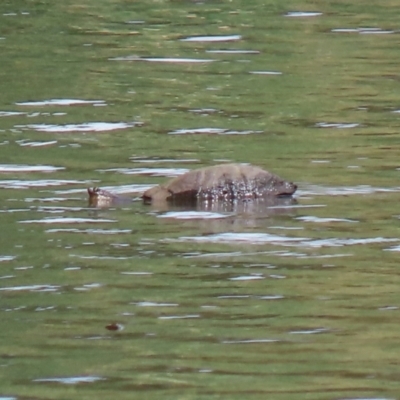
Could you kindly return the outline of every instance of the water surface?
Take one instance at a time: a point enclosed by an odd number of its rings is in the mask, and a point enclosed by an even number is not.
[[[398,373],[399,251],[399,168],[398,13],[398,2],[358,2],[204,1],[162,1],[150,3],[95,0],[60,2],[27,2],[17,0],[0,3],[0,36],[2,97],[0,101],[0,214],[2,230],[0,245],[0,311],[2,318],[0,353],[0,399],[62,399],[137,398],[156,399],[399,399]],[[206,203],[191,208],[143,205],[138,196],[150,187],[191,169],[226,162],[245,162],[263,167],[299,185],[295,201],[277,205],[267,202]],[[99,186],[136,200],[111,209],[88,209],[86,187]]]

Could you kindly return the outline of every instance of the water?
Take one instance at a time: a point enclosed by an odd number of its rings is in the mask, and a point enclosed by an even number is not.
[[[397,87],[399,58],[397,49],[398,1],[311,4],[301,1],[292,6],[276,0],[245,2],[192,1],[145,3],[95,0],[41,3],[16,0],[0,3],[0,33],[2,97],[0,101],[0,214],[2,230],[0,245],[0,314],[2,318],[0,349],[0,399],[142,398],[151,399],[399,399],[397,315],[400,307],[398,261],[400,245],[399,222],[399,99]],[[193,208],[144,206],[137,196],[152,186],[191,169],[223,162],[242,162],[258,165],[300,185],[294,203],[275,204],[270,202],[201,204]],[[98,186],[134,199],[132,203],[101,210],[88,209],[86,187]]]

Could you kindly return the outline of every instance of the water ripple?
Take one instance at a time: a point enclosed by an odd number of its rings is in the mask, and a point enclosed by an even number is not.
[[[197,159],[169,159],[171,158],[165,159],[157,157],[150,157],[136,156],[132,156],[134,157],[130,157],[130,160],[136,163],[188,163],[197,163],[201,160]]]
[[[196,128],[192,129],[180,129],[173,131],[167,133],[172,135],[195,134],[207,134],[228,135],[238,135],[259,134],[264,132],[262,131],[255,131],[251,130],[241,131],[237,131],[221,128]]]
[[[301,189],[297,192],[300,196],[309,195],[346,195],[357,195],[372,194],[382,192],[400,192],[400,187],[391,187],[387,188],[379,187],[373,187],[369,185],[348,186],[336,187],[327,187],[315,185],[302,185]]]
[[[27,113],[23,112],[9,111],[0,111],[0,117],[6,117],[13,116],[24,115]]]
[[[91,100],[69,99],[51,99],[49,100],[37,101],[19,102],[15,103],[16,105],[21,106],[54,106],[52,105],[60,106],[83,105],[106,105],[105,101],[103,100]]]
[[[189,211],[185,212],[169,212],[156,216],[159,218],[168,218],[182,220],[186,220],[207,219],[217,219],[226,218],[230,216],[228,213],[228,215],[224,215],[224,214],[201,211]]]
[[[358,127],[361,125],[358,123],[334,123],[320,122],[315,124],[315,127],[320,128],[330,128],[345,129],[349,129]]]
[[[223,35],[215,36],[209,35],[211,36],[196,36],[188,37],[180,39],[180,41],[187,42],[216,42],[233,41],[237,41],[241,39],[243,37],[240,35]]]
[[[16,257],[17,256],[1,255],[0,256],[0,262],[11,261],[15,259]]]
[[[249,55],[253,55],[260,54],[260,51],[253,50],[249,50],[231,49],[223,50],[225,49],[218,50],[216,49],[214,50],[206,50],[206,53],[219,54],[236,54],[243,55],[241,54]]]
[[[158,319],[165,320],[182,319],[189,319],[198,318],[202,317],[198,314],[189,314],[187,315],[179,315],[163,316],[159,316]]]
[[[360,221],[342,218],[323,218],[312,216],[301,216],[303,217],[298,217],[294,219],[306,222],[322,223],[339,222],[343,222],[356,223]]]
[[[291,331],[288,333],[292,334],[316,334],[330,332],[331,330],[327,328],[316,328],[314,329],[303,330]]]
[[[282,75],[282,72],[278,71],[249,71],[250,74],[259,75]]]
[[[396,32],[392,30],[384,30],[380,28],[336,28],[331,30],[331,32],[336,33],[349,33],[370,34],[391,34]]]
[[[122,230],[124,229],[87,229],[66,228],[62,229],[49,229],[44,232],[49,233],[76,233],[97,234],[103,234],[107,235],[122,234],[128,234],[132,233],[132,230],[128,229]]]
[[[139,61],[165,63],[208,63],[213,62],[216,60],[210,59],[203,59],[181,58],[171,58],[151,57],[125,56],[127,57],[121,57],[109,58],[110,61]]]
[[[241,340],[225,340],[221,342],[224,344],[250,344],[267,343],[271,343],[280,342],[280,340],[276,339],[245,339]]]
[[[178,169],[180,168],[112,168],[108,169],[99,169],[95,171],[102,172],[117,172],[128,175],[145,175],[157,177],[174,177],[185,174],[189,170],[184,168]]]
[[[357,245],[374,244],[393,242],[399,242],[400,238],[386,238],[382,237],[368,238],[336,238],[314,239],[299,237],[292,237],[275,235],[264,233],[236,233],[228,232],[230,233],[212,234],[214,235],[205,236],[181,237],[177,239],[166,239],[163,241],[178,242],[214,243],[229,244],[252,244],[256,245],[261,244],[268,244],[284,246],[292,246],[310,248],[333,247],[337,247]]]
[[[116,220],[106,219],[83,218],[63,217],[47,217],[42,219],[36,220],[29,220],[19,221],[19,223],[31,224],[32,223],[46,224],[61,223],[65,224],[78,223],[107,223],[116,222]]]
[[[134,304],[134,305],[142,307],[176,307],[180,305],[177,303],[159,303],[155,302],[143,301],[144,302],[131,303],[129,304]]]
[[[57,140],[45,141],[31,141],[28,139],[25,139],[21,140],[17,140],[16,143],[22,147],[39,147],[50,146],[58,143],[58,141]]]
[[[286,17],[314,17],[324,15],[320,12],[309,12],[295,11],[291,11],[293,12],[289,12],[284,15]]]
[[[16,125],[15,128],[26,129],[32,129],[36,131],[43,132],[54,133],[77,132],[100,132],[118,130],[125,129],[141,125],[141,123],[137,122],[87,122],[89,123],[57,125],[53,124],[36,124],[20,125]]]
[[[264,279],[266,278],[262,275],[260,274],[251,274],[253,275],[240,276],[229,278],[229,280],[234,281],[242,281],[259,280]]]
[[[44,292],[54,292],[61,288],[59,287],[61,286],[53,285],[30,285],[26,286],[20,286],[4,287],[0,287],[0,291],[25,291]]]
[[[88,181],[66,180],[0,180],[0,188],[13,189],[27,189],[33,187],[42,187],[57,186],[68,185],[73,184],[88,185],[92,183],[92,181]],[[81,188],[80,191],[84,191]]]
[[[65,170],[65,167],[57,167],[46,165],[28,165],[6,164],[0,164],[0,173],[5,172],[22,172],[26,173],[31,172],[52,172],[60,170]]]
[[[95,376],[77,376],[75,377],[64,377],[44,378],[34,379],[33,382],[44,383],[56,383],[67,384],[72,385],[70,384],[87,383],[91,383],[103,380],[105,380],[106,379],[101,377]]]

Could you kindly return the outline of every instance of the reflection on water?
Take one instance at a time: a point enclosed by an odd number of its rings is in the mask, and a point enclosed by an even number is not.
[[[180,39],[180,41],[187,42],[216,42],[235,41],[239,40],[243,37],[240,35],[228,35],[226,36],[198,36],[188,37]]]
[[[59,170],[63,170],[66,168],[62,167],[57,167],[46,165],[31,165],[33,166],[25,165],[15,165],[11,164],[7,165],[2,164],[4,165],[0,165],[0,173],[5,172],[3,173],[16,172],[51,172]]]
[[[69,377],[47,378],[42,378],[34,379],[33,382],[44,383],[58,383],[72,385],[80,383],[93,383],[98,381],[105,380],[105,378],[94,376],[77,376],[75,377]]]
[[[0,117],[16,116],[20,115],[24,115],[27,114],[23,112],[7,111],[0,111]]]
[[[285,14],[286,17],[313,17],[320,16],[323,14],[320,12],[311,12],[297,11],[293,11]]]
[[[282,75],[282,72],[278,71],[269,71],[265,70],[267,71],[249,71],[250,74],[259,75]]]
[[[217,50],[213,49],[215,50],[206,50],[206,53],[223,54],[234,54],[232,55],[239,54],[239,55],[243,54],[247,55],[260,54],[260,51],[254,50],[247,50],[233,49],[225,50],[223,49]]]
[[[122,230],[124,229],[87,229],[67,228],[57,228],[53,229],[49,229],[44,232],[51,233],[76,233],[80,234],[83,233],[90,234],[111,235],[127,234],[132,233],[132,230],[128,229]]]
[[[48,187],[68,185],[84,185],[88,186],[93,182],[91,181],[67,180],[55,180],[57,179],[49,180],[42,179],[40,180],[0,180],[0,187],[6,189],[29,189],[33,187]]]
[[[360,124],[358,123],[331,123],[323,122],[319,122],[315,124],[315,127],[320,128],[329,128],[348,129],[355,128],[360,126]]]
[[[277,339],[245,339],[243,340],[226,340],[222,341],[222,344],[249,344],[268,343],[275,343],[281,341]]]
[[[197,159],[170,159],[172,158],[165,159],[157,157],[148,157],[138,156],[134,156],[130,158],[133,162],[138,163],[164,163],[168,164],[173,163],[190,163],[194,164],[199,162],[199,160]]]
[[[21,106],[60,106],[83,105],[106,105],[105,100],[91,100],[71,99],[49,99],[51,100],[36,101],[22,102],[18,102],[14,104]]]
[[[395,33],[395,31],[391,30],[384,30],[380,28],[336,28],[331,30],[332,32],[337,33],[349,33],[370,34],[388,34]]]
[[[32,141],[28,139],[22,139],[15,142],[18,144],[22,147],[38,147],[51,146],[57,144],[58,142],[57,140],[45,141]]]
[[[110,58],[111,61],[141,61],[159,63],[178,63],[176,64],[183,63],[181,64],[193,63],[197,64],[198,63],[209,63],[214,61],[216,60],[208,59],[203,59],[181,58],[171,58],[165,57],[167,58],[153,57],[145,57],[131,56],[127,56],[125,57],[120,57]]]
[[[163,320],[170,320],[183,319],[187,319],[200,318],[200,315],[198,314],[191,314],[187,315],[177,315],[163,316],[159,316],[158,319]]]
[[[54,292],[59,290],[61,286],[49,285],[31,285],[27,286],[20,286],[4,287],[0,287],[0,291],[13,291],[11,292],[18,291],[22,291],[43,292]]]
[[[117,172],[128,175],[147,175],[151,176],[170,177],[174,177],[185,174],[189,170],[182,168],[111,168],[109,169],[101,169],[97,171],[102,172]],[[1,173],[1,168],[0,171]]]
[[[374,244],[396,242],[400,241],[400,238],[383,238],[383,237],[351,239],[347,238],[342,239],[334,238],[319,239],[313,240],[309,238],[299,237],[291,237],[279,235],[275,235],[264,233],[240,233],[226,232],[228,233],[215,234],[207,236],[181,237],[178,239],[165,239],[165,241],[193,242],[202,243],[220,243],[233,244],[237,243],[260,244],[265,244],[269,243],[274,245],[287,246],[292,246],[308,248],[335,247]]]
[[[374,187],[367,185],[360,185],[351,187],[331,187],[327,186],[307,185],[303,185],[296,193],[301,197],[310,195],[323,196],[329,195],[332,196],[361,195],[380,193],[400,192],[400,187]]]
[[[172,211],[156,216],[159,218],[166,218],[187,220],[206,219],[217,219],[229,217],[229,215],[225,215],[217,213],[214,213],[202,211],[188,211],[176,212]]]
[[[34,223],[43,224],[60,224],[93,223],[107,223],[116,222],[115,220],[107,219],[80,218],[64,217],[46,217],[46,218],[35,220],[27,220],[19,221],[19,223],[30,224],[36,224]]]
[[[134,122],[86,122],[88,123],[76,124],[57,125],[53,124],[36,124],[20,125],[16,125],[15,128],[25,129],[32,129],[41,132],[56,133],[79,132],[102,132],[125,129],[133,127],[141,124],[142,123]]]
[[[171,135],[175,135],[198,134],[209,134],[214,135],[212,134],[223,135],[240,135],[259,134],[263,132],[261,131],[254,131],[250,130],[242,131],[236,131],[227,129],[215,128],[195,128],[193,129],[181,129],[170,132],[167,132]]]
[[[360,222],[358,221],[342,218],[321,218],[314,216],[303,216],[301,217],[297,217],[296,219],[301,221],[308,222],[321,223],[340,222],[348,222],[353,223]]]

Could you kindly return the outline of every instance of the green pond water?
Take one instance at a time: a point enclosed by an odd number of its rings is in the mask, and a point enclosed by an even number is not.
[[[399,336],[400,279],[399,258],[400,63],[398,1],[233,1],[5,0],[0,2],[0,200],[0,316],[0,399],[294,399],[400,399]],[[153,208],[138,201],[119,207],[97,210],[87,208],[87,187],[98,186],[136,198],[146,189],[190,169],[226,162],[242,162],[261,166],[299,185],[295,203],[276,208],[261,204],[214,205],[192,209]]]

